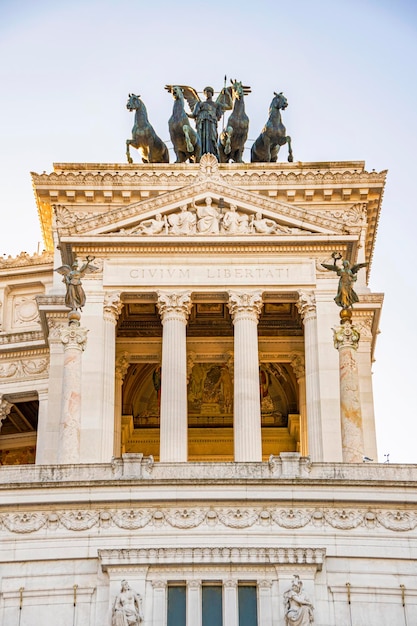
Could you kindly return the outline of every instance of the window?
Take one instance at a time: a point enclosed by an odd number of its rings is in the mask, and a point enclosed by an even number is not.
[[[239,626],[257,626],[258,623],[257,618],[257,590],[255,585],[239,585],[238,590],[238,608]]]
[[[211,585],[203,585],[202,590],[202,626],[222,626],[223,605],[222,598],[222,588],[219,584],[215,586]]]
[[[167,622],[167,626],[186,626],[186,585],[173,585],[168,587],[168,599]]]

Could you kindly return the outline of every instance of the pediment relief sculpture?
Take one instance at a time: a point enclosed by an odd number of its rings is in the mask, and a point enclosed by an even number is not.
[[[170,235],[174,236],[207,235],[233,236],[242,235],[308,234],[312,231],[295,227],[286,226],[259,211],[251,211],[238,208],[236,204],[230,203],[226,204],[221,198],[218,202],[209,195],[202,201],[184,204],[178,209],[165,213],[159,213],[142,221],[130,228],[122,228],[116,233],[125,235],[163,236]]]

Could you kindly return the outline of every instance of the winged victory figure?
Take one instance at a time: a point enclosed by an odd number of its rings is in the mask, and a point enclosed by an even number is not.
[[[91,264],[95,257],[87,256],[85,262],[79,267],[77,259],[76,259],[71,266],[67,265],[63,265],[55,270],[63,276],[63,281],[66,286],[65,305],[72,310],[82,310],[82,308],[85,304],[86,300],[85,292],[82,286],[81,280],[87,272],[93,272],[99,269]]]
[[[341,255],[337,253],[333,253],[332,256],[334,260],[333,265],[329,264],[320,264],[327,269],[336,272],[339,277],[338,291],[336,296],[334,299],[337,305],[343,309],[348,309],[352,308],[353,304],[359,302],[358,296],[352,286],[357,279],[357,272],[362,268],[366,267],[368,263],[359,263],[351,266],[350,262],[347,260],[342,260],[342,266],[337,265],[336,261],[341,259]]]

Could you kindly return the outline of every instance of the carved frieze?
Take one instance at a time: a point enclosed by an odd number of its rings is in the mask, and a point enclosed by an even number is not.
[[[127,531],[138,530],[150,527],[164,526],[186,531],[194,528],[207,529],[217,527],[245,531],[259,526],[284,529],[289,531],[310,526],[323,528],[328,527],[344,532],[360,528],[364,532],[374,532],[377,527],[396,532],[411,532],[417,528],[417,510],[367,509],[354,508],[332,509],[324,507],[307,507],[289,508],[279,507],[252,507],[248,508],[228,507],[202,507],[130,508],[122,509],[93,508],[78,510],[28,511],[0,514],[0,527],[14,533],[34,533],[45,526],[51,529],[61,526],[70,531],[77,532],[97,527],[105,529],[115,527]]]
[[[18,360],[0,363],[0,378],[13,379],[21,379],[36,378],[40,376],[45,376],[47,372],[49,362],[47,358],[34,358],[32,359],[16,359]]]

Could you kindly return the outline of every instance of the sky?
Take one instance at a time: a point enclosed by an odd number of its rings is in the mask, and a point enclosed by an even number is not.
[[[52,171],[54,162],[125,162],[125,139],[130,138],[133,116],[125,108],[128,92],[141,94],[156,132],[168,142],[168,122],[172,109],[172,96],[163,89],[165,84],[187,84],[201,91],[207,84],[220,91],[225,75],[251,86],[252,92],[245,100],[250,121],[249,140],[254,140],[265,122],[273,92],[283,91],[289,104],[282,118],[292,139],[295,162],[365,160],[367,171],[389,169],[369,284],[373,291],[386,293],[373,369],[379,461],[395,463],[417,463],[417,403],[413,393],[417,388],[417,328],[411,313],[417,310],[417,289],[413,271],[417,218],[414,185],[417,132],[417,2],[413,0],[256,0],[171,1],[67,0],[0,0],[0,209],[1,213],[0,254],[15,256],[22,251],[32,253],[43,249],[30,172]],[[287,160],[286,146],[279,153],[279,160]],[[243,160],[250,161],[248,149]]]

